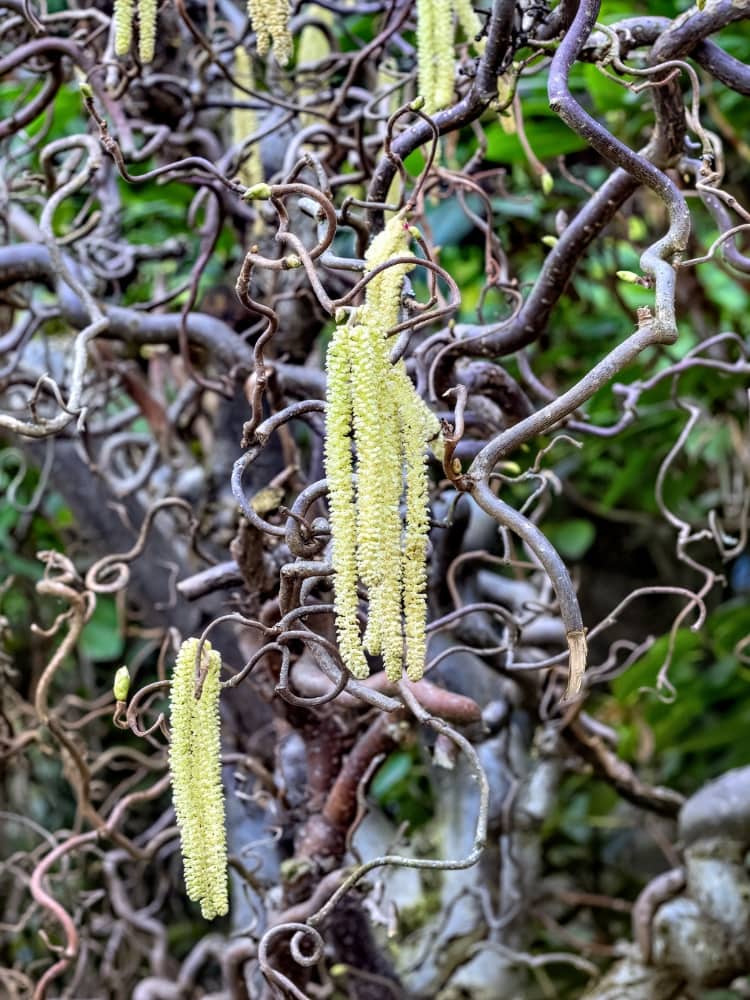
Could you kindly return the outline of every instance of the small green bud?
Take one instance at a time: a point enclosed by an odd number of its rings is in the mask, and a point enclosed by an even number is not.
[[[625,282],[633,284],[641,284],[641,277],[634,272],[627,270],[619,270],[615,273],[619,279]]]
[[[410,226],[408,230],[409,234],[415,239],[419,239],[422,235],[419,229],[415,226]]]
[[[126,701],[128,696],[130,685],[130,674],[127,666],[121,666],[115,673],[113,685],[113,695],[117,701]]]
[[[643,219],[638,216],[631,216],[628,220],[628,237],[630,241],[637,242],[642,240],[648,235],[648,229]]]
[[[346,321],[347,313],[345,307],[340,307],[335,310],[334,319],[337,325],[342,325]]]
[[[259,183],[247,189],[247,190],[242,197],[244,201],[263,200],[268,200],[271,196],[271,187],[266,183]]]
[[[314,868],[313,863],[308,859],[301,857],[292,857],[284,860],[280,866],[280,872],[283,882],[288,885],[292,885],[311,873]]]
[[[291,254],[284,257],[284,263],[287,269],[296,269],[302,266],[302,262],[300,258],[296,255]]]
[[[555,247],[559,240],[557,236],[551,235],[546,235],[542,237],[541,242],[545,245],[551,248]]]
[[[520,475],[522,470],[518,463],[511,461],[504,461],[498,464],[502,470],[510,475]]]
[[[554,188],[554,180],[551,174],[545,170],[541,177],[541,185],[542,191],[545,196],[549,196]]]
[[[410,109],[414,111],[419,111],[424,107],[425,103],[425,99],[422,95],[418,95],[409,105]]]
[[[94,95],[90,84],[82,80],[79,85],[79,89],[82,97],[88,100],[92,100]]]

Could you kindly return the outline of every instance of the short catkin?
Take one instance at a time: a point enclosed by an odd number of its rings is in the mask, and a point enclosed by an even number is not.
[[[273,44],[274,55],[281,66],[286,65],[292,57],[292,40],[289,27],[290,11],[289,0],[247,0],[247,12],[253,28],[256,33],[256,42],[258,54],[262,56],[266,55]]]
[[[157,0],[138,0],[139,26],[139,58],[144,65],[153,61],[155,52],[157,13]]]
[[[133,21],[133,0],[115,0],[114,5],[115,37],[115,52],[117,56],[124,56],[128,54],[132,43]]]
[[[146,64],[152,62],[155,54],[156,26],[157,22],[157,0],[138,0],[139,43],[138,48],[138,53],[141,63]],[[134,15],[134,9],[133,0],[114,0],[115,44],[115,52],[118,57],[123,57],[129,54],[132,43]]]

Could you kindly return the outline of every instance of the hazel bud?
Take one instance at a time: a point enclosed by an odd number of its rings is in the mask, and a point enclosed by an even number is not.
[[[641,280],[640,276],[634,272],[627,270],[619,270],[615,273],[619,279],[630,284],[640,284]]]
[[[115,673],[113,685],[113,695],[117,701],[126,701],[128,696],[130,685],[130,674],[127,666],[121,666]]]
[[[271,196],[271,187],[266,183],[259,183],[247,189],[242,197],[244,201],[263,200],[268,200]]]

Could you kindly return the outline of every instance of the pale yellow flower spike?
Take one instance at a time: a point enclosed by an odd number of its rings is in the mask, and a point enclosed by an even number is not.
[[[358,467],[357,507],[360,576],[368,588],[377,587],[382,579],[388,557],[384,549],[392,550],[392,540],[401,488],[387,473],[395,467],[399,469],[399,442],[397,420],[384,412],[390,392],[389,379],[391,368],[388,355],[390,346],[384,335],[387,330],[398,322],[401,292],[405,274],[413,266],[406,264],[387,268],[377,274],[367,286],[365,303],[358,312],[358,332],[351,344],[353,411]],[[366,273],[395,257],[408,255],[410,236],[401,216],[395,216],[374,240],[365,257]],[[376,652],[375,633],[372,629],[366,643],[371,652]]]
[[[301,67],[314,66],[331,54],[330,42],[326,32],[315,23],[306,23],[300,33],[296,64],[297,70]],[[311,103],[317,110],[325,111],[329,105],[320,103],[318,75],[313,73],[297,74],[298,78],[303,78],[306,82],[299,86],[299,96],[301,103],[312,97]],[[333,27],[335,19],[333,12],[318,5],[311,5],[305,9],[306,15],[323,24]],[[300,116],[300,126],[306,127],[320,121],[319,117],[303,112]]]
[[[266,5],[265,0],[247,0],[247,13],[253,28],[256,33],[256,42],[258,54],[262,56],[266,55],[269,51],[271,40],[267,25],[266,16]]]
[[[286,65],[291,58],[292,50],[292,40],[289,28],[290,10],[289,0],[247,0],[247,11],[257,38],[257,50],[260,55],[265,55],[268,51],[272,40],[276,58],[280,65]]]
[[[351,403],[350,338],[352,331],[344,324],[336,328],[327,353],[327,387],[325,461],[329,492],[330,519],[333,543],[333,563],[335,571],[335,603],[337,635],[342,659],[354,677],[365,678],[369,670],[361,645],[357,615],[358,609],[357,584],[356,526],[351,445],[351,430],[352,418]]]
[[[431,0],[435,5],[435,30],[434,47],[436,63],[435,99],[437,110],[447,107],[453,102],[454,94],[455,67],[453,11],[450,0]]]
[[[189,898],[200,903],[203,916],[208,920],[228,912],[227,856],[223,791],[221,779],[219,706],[221,657],[208,642],[204,643],[202,660],[207,672],[200,699],[194,698],[196,658],[200,640],[191,637],[183,643],[178,654],[172,679],[170,700],[171,730],[169,761],[175,811],[180,832],[185,881]]]
[[[352,355],[353,401],[358,468],[357,504],[360,576],[368,588],[369,603],[368,624],[364,640],[365,647],[373,654],[382,653],[387,676],[392,680],[401,678],[403,657],[403,636],[401,624],[402,587],[402,558],[400,501],[403,490],[401,435],[393,379],[394,371],[389,359],[391,342],[386,336],[387,330],[398,323],[404,277],[412,269],[413,263],[390,266],[376,274],[367,287],[365,304],[359,311],[359,323],[367,333]],[[408,256],[411,236],[402,214],[397,214],[373,241],[365,257],[368,272],[397,257]]]
[[[133,18],[133,0],[115,0],[114,5],[115,37],[115,52],[117,56],[124,56],[129,53],[132,42]]]
[[[259,126],[257,114],[253,109],[234,107],[231,115],[232,143],[240,146],[248,137],[257,131]],[[265,181],[258,143],[256,141],[248,150],[239,167],[238,176],[241,183],[249,188]],[[251,59],[246,49],[240,45],[234,49],[234,76],[238,84],[250,90],[254,89],[255,83]],[[233,93],[234,101],[248,101],[248,93],[236,86]]]
[[[425,109],[428,114],[434,109],[435,101],[435,71],[436,67],[433,49],[433,41],[434,5],[433,0],[417,0],[417,48],[418,70],[418,91],[425,101]]]
[[[406,669],[408,680],[417,681],[423,676],[426,647],[425,627],[427,606],[426,597],[426,557],[429,527],[425,443],[439,432],[439,422],[417,394],[402,363],[399,370],[398,389],[406,470],[406,529],[403,548],[403,599],[406,647]]]
[[[450,0],[417,0],[417,33],[419,90],[425,101],[425,111],[429,114],[446,107],[452,102],[454,93],[454,38],[453,11]]]
[[[157,0],[138,0],[139,26],[139,58],[144,65],[153,61],[155,50],[156,27],[157,17]]]
[[[480,34],[482,26],[479,17],[474,9],[470,0],[453,0],[453,5],[457,16],[458,22],[464,33],[467,39],[479,53],[483,52],[486,45],[486,39],[482,38],[478,43],[474,39]]]

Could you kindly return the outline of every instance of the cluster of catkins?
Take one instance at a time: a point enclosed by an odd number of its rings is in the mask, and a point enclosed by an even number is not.
[[[338,641],[342,658],[354,677],[366,677],[370,671],[364,652],[382,656],[388,679],[400,680],[404,666],[411,681],[421,679],[425,657],[426,571],[425,566],[428,529],[428,483],[425,456],[426,443],[439,436],[440,424],[413,387],[402,359],[393,365],[389,359],[394,340],[387,334],[398,324],[404,279],[414,263],[396,263],[377,271],[366,286],[365,302],[336,327],[327,354],[327,425],[325,462],[329,493]],[[366,274],[396,258],[409,256],[409,244],[414,233],[399,212],[373,241],[366,255]],[[360,638],[358,580],[367,588],[368,612],[364,637]]]
[[[262,56],[268,53],[272,42],[278,63],[284,65],[290,60],[292,53],[292,41],[289,28],[290,8],[289,0],[248,0],[248,15],[256,34],[258,54]],[[144,65],[154,60],[157,12],[157,0],[138,0],[139,58]],[[115,53],[121,57],[128,54],[132,44],[134,13],[133,0],[114,0],[115,40]]]

